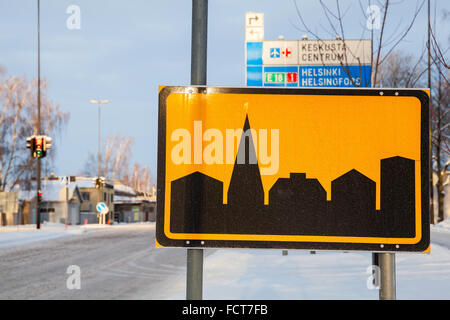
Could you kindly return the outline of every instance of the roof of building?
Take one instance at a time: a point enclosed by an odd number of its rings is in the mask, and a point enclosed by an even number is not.
[[[149,202],[144,199],[136,197],[123,196],[115,195],[114,198],[114,204],[139,204],[145,202]]]
[[[124,195],[126,194],[130,196],[135,196],[136,194],[136,193],[133,188],[130,187],[121,183],[115,183],[114,186],[114,192],[117,193],[121,193]]]
[[[19,190],[18,193],[18,200],[21,201],[29,201],[36,197],[36,191],[24,190]]]
[[[132,187],[125,185],[118,181],[113,183],[109,181],[108,185],[114,188],[114,203],[133,203],[152,202],[156,201],[156,196],[152,195],[153,196],[144,195],[139,192],[136,192]],[[65,185],[61,183],[58,178],[52,178],[46,179],[44,178],[41,183],[41,189],[43,197],[43,201],[65,201],[65,193],[63,192]],[[89,177],[71,177],[71,181],[67,185],[69,192],[69,200],[73,199],[74,192],[81,192],[80,189],[85,188],[95,188],[95,178]],[[32,190],[22,190],[18,191],[18,199],[22,201],[30,201],[36,197],[36,186],[35,181],[32,184]]]
[[[77,182],[70,182],[66,185],[61,183],[57,180],[44,180],[41,184],[42,200],[51,202],[54,201],[65,201],[65,193],[64,191],[66,186],[68,189],[68,199],[69,201],[73,199],[75,195],[79,197],[80,196],[75,194],[79,191]]]

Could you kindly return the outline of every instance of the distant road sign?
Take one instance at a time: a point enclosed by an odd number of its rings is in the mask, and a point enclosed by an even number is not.
[[[371,40],[296,40],[292,41],[282,40],[277,40],[273,41],[263,41],[263,46],[262,57],[264,65],[300,65],[305,66],[342,65],[370,65],[372,53]]]
[[[247,12],[245,18],[245,41],[263,41],[264,39],[264,13]]]
[[[264,15],[263,13],[247,12],[246,15],[246,21],[245,26],[248,27],[263,27],[264,25]]]
[[[107,206],[104,202],[99,202],[98,204],[97,202],[96,209],[97,211],[102,214],[107,214],[109,212],[109,208]]]
[[[194,247],[229,247],[329,250],[404,251],[425,251],[429,246],[429,99],[427,90],[385,89],[306,89],[266,88],[176,87],[160,88],[159,105],[158,165],[158,205],[156,231],[157,244],[163,246]]]
[[[70,180],[70,176],[62,176],[60,177],[59,178],[59,182],[62,184],[69,184]]]
[[[369,87],[371,76],[371,40],[325,40],[321,41],[309,40],[290,41],[282,40],[269,41],[246,42],[246,86],[302,87]],[[284,81],[268,81],[268,76],[275,73],[282,73],[286,76]],[[287,81],[287,73],[294,74],[297,81]]]
[[[368,39],[348,40],[337,39],[331,40],[264,40],[264,26],[263,22],[255,28],[255,24],[259,21],[263,21],[264,14],[260,13],[257,17],[255,13],[249,12],[245,18],[246,23],[245,40],[245,57],[246,61],[245,78],[246,86],[283,87],[371,87],[372,41]],[[283,81],[272,81],[273,73],[284,73]]]

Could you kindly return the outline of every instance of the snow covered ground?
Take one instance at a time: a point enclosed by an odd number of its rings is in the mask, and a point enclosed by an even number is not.
[[[108,226],[97,225],[75,226],[66,226],[63,224],[51,223],[42,224],[40,231],[36,229],[36,225],[26,225],[14,226],[0,227],[0,248],[4,247],[27,244],[45,240],[49,240],[72,235],[80,234],[92,229],[104,228]]]
[[[338,299],[378,299],[378,290],[369,288],[367,284],[370,276],[368,269],[372,261],[371,253],[361,252],[329,252],[317,251],[313,255],[309,251],[289,250],[287,256],[283,256],[281,250],[229,250],[221,249],[206,258],[204,262],[204,299]],[[450,299],[450,218],[440,224],[432,227],[432,245],[430,254],[408,253],[396,253],[397,299]],[[184,299],[185,282],[182,278],[176,285],[180,293],[169,298],[171,299]]]
[[[94,225],[66,227],[62,225],[44,225],[41,230],[35,230],[31,227],[18,232],[0,230],[0,300],[5,299],[141,299],[145,297],[152,299],[164,299],[175,292],[171,291],[171,283],[182,276],[186,257],[185,249],[159,250],[154,247],[155,223],[103,226]],[[67,282],[71,274],[67,273],[69,266],[79,266],[81,289],[68,289]]]
[[[186,249],[154,248],[154,223],[143,224],[68,226],[55,224],[43,225],[42,230],[34,230],[35,226],[20,226],[17,233],[17,227],[0,228],[0,299],[185,299]],[[317,252],[313,255],[308,251],[291,250],[284,257],[281,250],[206,249],[204,263],[204,299],[378,299],[378,291],[366,287],[370,275],[367,270],[371,263],[371,254],[364,252]],[[431,254],[398,253],[396,257],[397,277],[397,299],[450,299],[450,218],[432,228]],[[66,267],[71,264],[80,265],[82,290],[67,290],[66,285]]]

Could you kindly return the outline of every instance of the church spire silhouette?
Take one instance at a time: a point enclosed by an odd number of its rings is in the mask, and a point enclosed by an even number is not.
[[[228,198],[227,202],[230,206],[234,204],[239,205],[245,204],[261,206],[264,205],[264,192],[255,148],[249,121],[247,113],[237,153],[235,163],[232,174],[228,191]]]

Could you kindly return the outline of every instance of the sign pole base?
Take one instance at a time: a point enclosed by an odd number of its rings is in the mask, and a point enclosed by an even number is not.
[[[380,268],[380,281],[379,300],[396,300],[396,282],[395,253],[378,253],[379,264]]]
[[[203,261],[203,249],[187,249],[187,271],[186,294],[186,300],[202,300]]]

